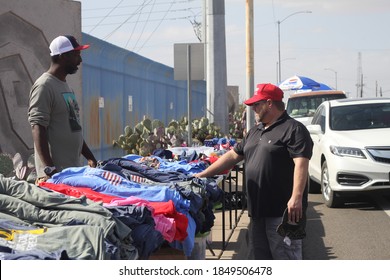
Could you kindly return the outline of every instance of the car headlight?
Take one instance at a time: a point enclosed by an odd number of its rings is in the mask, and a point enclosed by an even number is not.
[[[366,158],[361,149],[357,148],[347,147],[343,147],[335,146],[331,145],[330,148],[331,153],[338,156],[345,156],[359,158],[365,159]]]

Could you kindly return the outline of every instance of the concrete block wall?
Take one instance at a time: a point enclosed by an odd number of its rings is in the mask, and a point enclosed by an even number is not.
[[[61,0],[0,0],[0,131],[0,153],[8,153],[12,155],[18,152],[22,155],[23,159],[27,160],[28,156],[33,153],[33,143],[31,133],[31,129],[27,120],[27,111],[29,92],[32,85],[37,78],[50,67],[49,43],[57,36],[70,34],[75,36],[81,43],[81,3],[77,1]],[[68,81],[76,94],[82,111],[81,97],[82,81],[81,76],[82,72],[80,68],[76,74],[69,76]]]

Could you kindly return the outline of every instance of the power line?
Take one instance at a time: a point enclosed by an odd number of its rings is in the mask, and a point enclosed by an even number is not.
[[[200,43],[201,41],[202,43],[202,23],[197,21],[195,17],[194,18],[193,20],[189,19],[189,20],[193,27],[194,32]]]
[[[112,31],[106,36],[103,39],[105,40],[112,36],[114,33],[133,17],[138,11],[136,11],[136,13],[134,13],[131,15],[116,28]],[[140,9],[140,7],[136,10],[142,10],[143,6],[144,7],[147,0],[144,0],[143,4],[142,5]],[[153,1],[151,0],[148,0],[150,1],[146,3],[148,4]]]
[[[200,9],[200,7],[189,7],[191,8],[173,9],[175,10],[169,9],[168,11],[172,13],[181,12],[188,12],[193,10]],[[107,15],[103,15],[105,16],[97,16],[83,17],[83,20],[98,19],[103,18],[107,18]],[[129,16],[129,14],[127,12],[126,14],[122,14],[110,15],[110,18],[119,17]],[[167,13],[167,11],[165,10],[161,10],[159,11],[154,11],[150,12],[151,13],[156,14],[163,13]],[[141,12],[137,14],[144,14],[149,13],[149,12],[144,12],[146,13]],[[120,7],[123,8],[123,7],[124,6]]]
[[[103,22],[115,9],[125,0],[121,0],[115,7],[110,10],[108,14],[101,19],[102,20],[98,22],[89,32],[90,33],[97,27],[98,27],[101,22]]]
[[[138,18],[133,27],[133,29],[125,45],[125,49],[126,48],[131,39],[133,34],[134,34],[135,30],[135,29],[140,21],[139,20],[140,17],[142,13],[140,11],[138,14]],[[142,12],[142,10],[144,6],[143,6],[141,10]]]
[[[140,48],[139,47],[138,52],[140,51],[149,40],[161,24],[164,20],[166,15],[169,13],[171,8],[176,1],[172,1],[171,4],[171,5],[164,16],[156,27],[149,36],[144,42]]]
[[[83,29],[92,27],[88,33],[92,33],[96,28],[104,26],[115,25],[117,26],[101,39],[107,40],[126,24],[133,24],[132,29],[124,47],[127,48],[134,36],[137,28],[141,28],[135,43],[133,49],[141,50],[155,33],[164,21],[175,20],[191,19],[191,16],[173,17],[166,17],[170,14],[176,13],[191,12],[195,14],[194,10],[198,8],[193,7],[173,9],[174,5],[193,2],[198,0],[190,0],[182,1],[175,0],[162,2],[154,0],[143,0],[141,4],[137,5],[131,5],[121,6],[124,0],[120,0],[113,8],[102,8],[86,9],[82,11],[105,10],[109,9],[108,13],[102,16],[83,17],[83,20],[90,19],[100,19],[96,24],[90,25],[83,25]],[[149,26],[149,31],[151,28],[150,24],[153,22],[158,22],[154,29],[144,41],[140,47],[139,47],[141,40],[145,33],[146,28]],[[115,13],[115,11],[119,10],[123,11],[125,7],[137,7],[132,13]],[[127,16],[123,21],[115,23],[110,23],[108,19],[118,18],[123,16]],[[155,7],[169,4],[169,7],[164,11],[155,9]],[[164,13],[163,18],[155,19],[152,18],[152,14],[158,14],[160,13]],[[194,21],[194,24],[200,25],[200,23]],[[147,12],[146,8],[150,8]],[[142,27],[139,25],[143,23]],[[142,19],[141,16],[145,16]]]
[[[192,18],[192,16],[184,16],[182,17],[162,18],[156,19],[150,19],[147,21],[151,22],[155,22],[163,20],[168,21],[168,20],[172,21],[179,20],[188,20]],[[98,26],[103,26],[118,25],[123,23],[121,22],[117,22],[113,23],[107,23],[101,24]],[[123,24],[133,24],[139,22],[146,22],[146,20],[141,20],[137,21],[128,21]],[[86,28],[94,25],[85,25],[82,27]]]
[[[149,22],[149,20],[151,13],[149,13],[146,21],[144,25],[143,26],[142,30],[138,37],[138,38],[133,48],[134,49],[135,49],[138,43],[144,32],[145,28]],[[150,12],[151,11],[152,11],[154,7],[154,5],[152,5]],[[153,4],[155,4],[156,0],[154,0],[154,3]]]
[[[82,9],[83,12],[91,11],[104,10],[112,9],[112,7],[101,7],[103,8],[98,8]],[[179,4],[193,2],[198,1],[200,0],[184,0],[182,1],[177,1],[176,4]],[[120,7],[122,8],[135,7],[139,7],[139,5],[124,5]],[[172,3],[170,2],[159,2],[155,4],[158,5],[164,5]]]
[[[196,20],[197,16],[202,12],[196,13],[198,14],[193,13],[193,17],[192,21],[190,18],[189,20],[193,27],[194,32],[200,43],[201,41],[202,43],[202,23]],[[191,11],[192,13],[192,10]]]

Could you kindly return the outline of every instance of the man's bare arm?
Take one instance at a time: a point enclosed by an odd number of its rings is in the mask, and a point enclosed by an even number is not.
[[[224,170],[230,169],[236,164],[241,161],[244,157],[237,154],[234,150],[229,151],[223,155],[216,161],[205,170],[201,172],[194,175],[196,177],[202,178],[203,177],[210,177],[221,174]]]

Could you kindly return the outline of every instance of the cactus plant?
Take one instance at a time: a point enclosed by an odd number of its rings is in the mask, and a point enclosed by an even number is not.
[[[120,135],[117,140],[113,141],[114,146],[119,146],[128,153],[134,154],[138,154],[144,156],[152,154],[154,150],[161,148],[165,149],[172,145],[171,139],[173,136],[180,137],[180,125],[177,123],[170,123],[170,128],[169,130],[170,134],[165,131],[168,131],[160,120],[155,119],[151,121],[149,118],[145,118],[141,122],[135,125],[134,129],[128,128],[130,127],[125,127],[125,134]]]
[[[193,120],[192,124],[193,128],[192,133],[192,138],[197,140],[202,143],[203,143],[205,139],[211,139],[216,137],[219,138],[224,136],[221,132],[219,127],[214,123],[209,123],[208,119],[204,117],[202,117],[202,118],[194,120]]]
[[[144,131],[146,127],[147,131],[150,131],[148,132],[152,131],[152,123],[150,119],[146,118],[144,118],[144,121],[143,119],[142,123],[144,127]]]
[[[245,112],[245,106],[241,105],[240,105],[237,111],[230,115],[229,118],[229,135],[231,138],[242,139],[243,137],[243,133],[245,129],[245,122],[244,118]]]
[[[30,174],[34,173],[35,171],[34,159],[34,155],[30,155],[28,159],[26,165],[24,162],[21,154],[17,153],[12,157],[11,155],[2,153],[4,154],[0,154],[0,173],[7,177],[12,177],[20,180],[24,180],[30,176]]]
[[[124,134],[119,135],[118,139],[113,141],[113,145],[122,148],[127,154],[137,154],[143,156],[150,155],[156,149],[182,146],[188,138],[188,120],[186,117],[182,117],[179,121],[173,120],[165,127],[161,121],[156,119],[152,120],[145,118],[134,126],[134,128],[127,126],[124,129]],[[194,119],[191,123],[193,143],[197,145],[203,145],[205,139],[221,138],[225,137],[218,126],[214,123],[210,123],[206,116],[198,119]],[[242,138],[242,113],[245,108],[243,107],[237,112],[229,118],[229,137]]]
[[[1,154],[0,155],[0,173],[4,175],[6,177],[8,177],[12,175],[14,169],[13,164],[12,158],[9,154],[3,153]]]
[[[125,134],[127,137],[131,135],[133,133],[133,129],[129,126],[126,126],[124,130]]]

